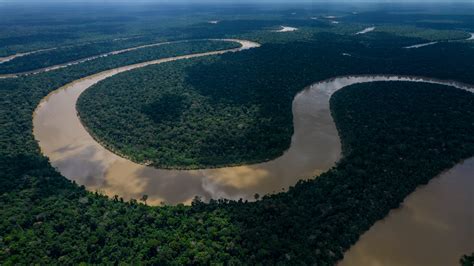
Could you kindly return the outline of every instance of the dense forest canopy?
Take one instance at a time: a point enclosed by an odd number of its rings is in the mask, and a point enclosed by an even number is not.
[[[262,200],[252,204],[230,202],[226,204],[234,220],[239,224],[244,236],[242,244],[252,260],[251,264],[263,261],[273,263],[292,260],[309,264],[315,261],[324,265],[331,265],[342,257],[342,253],[355,242],[361,233],[369,228],[373,221],[384,217],[389,209],[398,207],[401,201],[420,184],[425,184],[435,175],[457,163],[460,158],[472,157],[474,150],[474,139],[468,132],[473,130],[472,103],[474,97],[471,93],[442,86],[399,82],[381,82],[369,84],[352,85],[336,92],[331,99],[331,110],[342,139],[344,157],[335,168],[313,180],[302,181],[285,193],[266,197]],[[213,202],[203,208],[220,208]],[[266,241],[260,240],[267,235]]]
[[[2,181],[14,182],[9,186],[2,186],[2,222],[0,228],[3,233],[1,260],[11,262],[33,261],[70,263],[75,262],[104,263],[118,261],[157,264],[206,264],[212,262],[244,263],[308,262],[317,261],[329,266],[342,257],[343,252],[375,221],[382,218],[420,184],[424,184],[441,171],[474,154],[474,141],[472,135],[474,96],[467,92],[443,86],[397,82],[353,85],[335,94],[330,104],[344,145],[344,158],[336,168],[314,180],[301,182],[287,192],[265,197],[256,203],[225,201],[212,201],[209,205],[196,200],[191,207],[178,206],[152,208],[136,202],[124,203],[118,198],[111,200],[99,195],[91,194],[67,182],[47,166],[47,162],[39,158],[19,156],[2,158],[7,175]],[[23,167],[5,167],[9,162],[16,166],[20,159]],[[26,162],[29,167],[25,173]]]
[[[342,258],[343,253],[375,222],[383,218],[419,185],[474,154],[474,97],[471,93],[444,86],[396,82],[353,85],[338,92],[331,98],[331,108],[343,145],[344,157],[336,167],[314,179],[299,182],[285,193],[264,196],[257,202],[216,200],[206,203],[196,199],[191,206],[148,207],[145,198],[124,202],[119,195],[110,199],[97,193],[92,193],[61,176],[41,153],[32,133],[31,114],[44,96],[67,83],[107,69],[149,60],[194,52],[230,48],[233,43],[198,41],[116,55],[45,73],[13,79],[0,79],[0,264],[24,264],[133,263],[169,265],[198,264],[305,264],[332,265]],[[153,159],[157,167],[195,167],[245,163],[273,158],[287,149],[292,132],[291,101],[296,93],[313,82],[340,75],[382,73],[426,76],[474,84],[474,43],[464,40],[474,29],[471,8],[461,7],[447,15],[415,8],[398,12],[369,12],[348,7],[316,7],[309,9],[256,11],[252,8],[239,8],[240,15],[232,8],[167,9],[110,10],[106,15],[99,15],[104,9],[76,13],[62,9],[54,10],[56,19],[42,8],[28,16],[25,9],[10,6],[0,11],[0,56],[56,46],[78,45],[81,49],[66,48],[16,59],[1,67],[6,72],[39,67],[115,49],[149,43],[158,40],[237,37],[259,41],[264,44],[261,48],[239,53],[175,62],[124,73],[101,83],[87,91],[79,101],[81,116],[95,136],[137,160]],[[443,42],[421,49],[405,49],[401,47],[434,40]],[[298,31],[283,34],[271,32],[282,24],[298,27]],[[119,125],[132,114],[141,119],[130,120],[133,129],[125,133]],[[360,36],[353,33],[373,24],[378,30]],[[144,35],[148,36],[116,43],[112,39]],[[155,138],[140,135],[144,129],[156,130]],[[164,139],[168,140],[164,151],[152,146]],[[460,262],[464,265],[472,265],[472,256],[465,255]],[[131,94],[133,83],[142,94]],[[424,15],[413,15],[414,10],[423,10]],[[131,144],[124,149],[123,140],[130,140]],[[109,110],[117,111],[117,117],[111,117]],[[203,127],[202,136],[193,133]],[[97,108],[95,113],[88,112],[90,108]],[[214,25],[211,20],[223,21]],[[169,138],[176,133],[180,138]]]
[[[82,95],[78,103],[78,108],[82,120],[93,135],[114,150],[138,162],[151,162],[154,166],[162,168],[201,168],[261,162],[278,157],[289,147],[293,132],[291,104],[296,93],[312,83],[339,75],[385,73],[407,75],[431,76],[474,84],[473,76],[461,69],[470,68],[474,55],[470,51],[472,46],[461,43],[441,43],[436,46],[417,50],[403,49],[404,45],[412,39],[385,33],[375,32],[362,36],[347,36],[330,33],[316,33],[311,39],[283,44],[264,44],[261,48],[238,53],[147,67],[118,75],[93,86]],[[446,56],[444,61],[439,61],[440,54]]]

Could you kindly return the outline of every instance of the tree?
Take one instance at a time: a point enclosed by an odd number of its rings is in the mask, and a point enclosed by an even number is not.
[[[143,201],[146,206],[147,204],[147,202],[146,202],[148,198],[148,195],[144,194],[141,199],[141,201]]]

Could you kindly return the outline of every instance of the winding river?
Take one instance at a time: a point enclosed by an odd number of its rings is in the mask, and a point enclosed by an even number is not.
[[[0,57],[0,64],[2,64],[13,60],[17,58],[26,56],[42,52],[50,51],[58,49],[56,48],[47,48],[49,49],[44,49],[27,52],[14,54],[9,56],[4,57]]]
[[[3,57],[0,57],[0,64],[2,64],[10,61],[20,57],[31,55],[43,52],[55,50],[62,48],[69,48],[75,46],[73,45],[64,45],[66,46],[59,47],[55,47],[43,49],[35,50],[27,52],[18,53]],[[111,41],[120,41],[138,38],[142,36],[135,36],[133,37],[128,37],[116,38]],[[92,44],[95,42],[88,42],[90,43],[85,43],[88,44]]]
[[[448,40],[446,41],[435,41],[424,43],[407,46],[403,47],[405,49],[414,49],[423,47],[428,46],[430,46],[436,44],[440,42],[453,42],[460,41],[460,40]],[[470,35],[471,36],[466,39],[462,40],[461,41],[469,41],[474,40],[474,33],[469,33]]]
[[[252,199],[255,193],[265,194],[280,191],[289,187],[301,178],[310,178],[332,167],[340,157],[341,149],[336,129],[330,115],[328,100],[321,100],[321,104],[313,104],[315,99],[311,99],[311,93],[298,95],[293,111],[297,114],[294,121],[295,131],[290,149],[282,156],[272,161],[259,164],[214,169],[196,170],[163,170],[138,164],[120,157],[104,148],[91,137],[81,123],[75,108],[76,101],[82,92],[94,84],[116,74],[149,65],[163,63],[183,59],[241,51],[260,46],[252,42],[236,40],[242,44],[241,48],[162,59],[105,71],[73,82],[53,92],[42,101],[35,111],[33,120],[34,134],[44,154],[50,158],[52,164],[66,177],[93,190],[98,190],[108,195],[120,195],[126,199],[139,198],[144,194],[148,195],[150,204],[189,202],[198,194],[206,200],[211,198]],[[312,122],[318,120],[317,125]],[[319,119],[314,118],[321,115]]]
[[[355,33],[355,35],[359,35],[364,34],[371,32],[375,30],[375,27],[368,27],[360,31]]]
[[[310,178],[330,169],[342,157],[339,137],[329,109],[329,100],[332,94],[340,89],[353,84],[380,81],[399,81],[422,82],[446,85],[474,92],[472,87],[457,82],[418,77],[387,75],[343,76],[315,83],[297,94],[293,101],[293,114],[294,132],[289,149],[280,157],[265,163],[233,167],[197,170],[162,170],[135,163],[119,156],[104,148],[92,138],[81,123],[75,107],[81,93],[96,83],[119,73],[155,64],[159,64],[177,60],[235,52],[258,47],[257,43],[240,40],[226,40],[239,42],[243,47],[234,49],[166,58],[105,71],[70,83],[58,89],[43,99],[35,111],[33,116],[34,134],[44,154],[49,157],[51,162],[64,176],[93,191],[99,191],[110,196],[119,195],[125,199],[138,198],[145,194],[149,196],[149,204],[190,202],[196,194],[207,200],[211,198],[247,199],[252,200],[255,193],[266,194],[284,190],[301,179]],[[474,158],[457,166],[419,189],[405,200],[401,208],[393,211],[384,219],[378,222],[362,236],[359,242],[348,251],[340,265],[455,265],[462,254],[474,250],[473,239],[473,198],[470,190],[473,186]],[[431,250],[429,255],[417,250]]]
[[[64,68],[75,65],[94,60],[105,57],[121,54],[137,50],[171,44],[180,43],[190,42],[190,40],[182,40],[180,41],[174,41],[154,43],[122,49],[96,55],[83,58],[68,62],[50,66],[42,68],[24,72],[4,74],[0,74],[0,79],[5,78],[16,78],[20,76],[34,75],[37,74],[51,71]],[[6,57],[0,59],[0,64],[10,61],[16,58],[34,54],[41,52],[49,51],[59,49],[57,48],[52,48],[48,49],[44,49],[25,53],[21,53]],[[245,41],[247,46],[251,42]],[[122,40],[130,39],[132,38],[122,38]],[[248,49],[248,47],[243,47],[243,49]],[[224,39],[224,41],[227,40],[229,41],[231,39]]]
[[[298,29],[298,28],[287,26],[280,26],[280,29],[279,30],[275,30],[272,32],[290,32],[297,31]]]

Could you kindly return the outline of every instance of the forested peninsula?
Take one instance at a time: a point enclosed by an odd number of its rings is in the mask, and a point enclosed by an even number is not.
[[[197,41],[153,48],[108,57],[49,72],[0,80],[0,264],[105,264],[194,265],[224,264],[229,265],[303,264],[334,265],[370,226],[385,217],[391,209],[399,207],[405,197],[421,185],[474,154],[474,94],[447,86],[401,82],[380,82],[349,86],[335,93],[331,99],[331,111],[342,142],[343,158],[329,171],[308,180],[302,180],[284,192],[268,195],[255,195],[255,201],[216,199],[204,202],[197,197],[190,206],[178,205],[149,206],[146,196],[126,201],[118,195],[110,197],[91,191],[62,176],[42,153],[33,135],[32,114],[42,99],[64,84],[109,69],[155,59],[205,51],[227,49],[236,45],[228,42]],[[291,104],[296,93],[317,81],[344,75],[367,74],[417,75],[474,84],[474,55],[472,42],[463,40],[465,33],[450,30],[453,24],[445,21],[458,20],[458,28],[468,29],[474,26],[469,16],[420,15],[416,20],[388,12],[377,14],[369,13],[366,18],[347,12],[333,24],[326,11],[313,20],[309,11],[301,11],[303,18],[295,20],[293,12],[279,13],[259,20],[252,9],[241,22],[233,16],[226,22],[211,24],[212,16],[199,13],[183,28],[174,25],[167,31],[155,31],[155,13],[143,9],[141,15],[151,22],[138,30],[131,26],[133,33],[171,33],[180,38],[239,37],[263,43],[260,49],[152,66],[115,76],[92,87],[80,99],[78,107],[81,119],[97,139],[139,162],[151,162],[153,166],[167,168],[197,168],[260,162],[277,157],[287,149],[293,134]],[[47,31],[17,38],[14,31],[0,41],[2,55],[8,55],[26,40],[35,40],[33,44],[20,48],[43,48],[52,42],[69,45],[78,35],[64,33],[51,26]],[[115,22],[122,20],[132,23],[136,18],[127,16],[94,22],[84,39],[120,35],[128,30]],[[35,68],[110,50],[106,46],[85,48],[89,51],[62,50],[55,52],[60,58],[47,62],[41,53],[32,57]],[[356,23],[395,23],[404,22],[391,32],[381,30],[359,35],[353,34],[368,25]],[[3,72],[27,70],[26,57],[4,65]],[[283,34],[272,32],[279,24],[299,27],[298,31]],[[403,49],[406,46],[433,40],[445,41],[420,49]],[[61,30],[80,29],[83,19],[75,17],[70,26],[62,26]],[[404,27],[404,23],[433,28],[429,31]],[[459,259],[463,265],[472,265],[472,254]],[[37,24],[54,25],[58,22],[39,20]],[[24,22],[28,29],[38,31],[42,29]]]
[[[300,41],[289,44],[265,44],[260,48],[240,53],[182,61],[148,67],[120,74],[94,85],[81,95],[77,107],[82,121],[93,136],[110,149],[136,162],[149,164],[158,168],[186,169],[207,168],[256,163],[271,160],[281,155],[289,146],[293,132],[292,101],[297,93],[314,82],[342,75],[384,73],[435,77],[474,83],[474,78],[461,69],[469,68],[474,57],[467,53],[467,45],[460,43],[444,44],[441,53],[437,47],[427,47],[422,50],[403,49],[401,43],[407,39],[378,32],[363,38],[365,42],[356,42],[363,37],[355,36],[346,37],[329,33],[317,33],[309,43]],[[439,52],[446,58],[443,63],[438,60]],[[350,57],[344,56],[344,52],[350,53]]]
[[[319,261],[324,265],[331,265],[342,257],[342,253],[374,222],[384,217],[390,209],[398,206],[405,196],[421,184],[426,184],[433,176],[474,154],[474,141],[472,134],[474,97],[471,93],[444,86],[398,82],[381,82],[350,86],[336,93],[331,100],[331,108],[343,142],[344,157],[335,168],[314,180],[302,181],[285,193],[266,196],[254,203],[238,201],[214,200],[207,204],[196,199],[190,207],[183,206],[151,207],[133,200],[128,203],[117,197],[111,200],[97,194],[91,194],[67,181],[49,167],[46,160],[29,155],[2,156],[2,171],[8,175],[2,181],[2,221],[0,229],[7,234],[2,238],[0,260],[15,263],[23,261],[110,263],[115,261],[156,264],[196,264],[219,263],[242,264]],[[17,168],[20,159],[24,163]]]

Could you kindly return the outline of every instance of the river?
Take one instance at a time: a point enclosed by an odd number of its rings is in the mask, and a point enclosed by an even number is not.
[[[99,81],[119,73],[147,65],[167,62],[184,58],[221,54],[226,51],[221,51],[159,60],[106,71],[68,84],[52,93],[41,102],[34,114],[34,134],[39,143],[43,153],[49,157],[52,163],[63,175],[93,191],[98,190],[110,196],[119,195],[126,199],[139,198],[145,194],[149,195],[149,204],[190,202],[197,194],[207,200],[211,198],[252,199],[255,193],[264,194],[281,191],[296,183],[300,178],[310,178],[332,167],[340,157],[341,149],[337,131],[330,115],[328,100],[321,100],[320,104],[314,104],[319,98],[312,98],[312,93],[304,92],[296,96],[293,108],[295,133],[292,138],[290,149],[282,156],[272,161],[254,165],[198,170],[165,170],[152,168],[129,161],[107,150],[94,140],[82,125],[75,109],[75,103],[82,92]],[[242,43],[246,49],[259,46],[253,42]],[[243,50],[239,48],[232,51]]]
[[[238,40],[232,40],[242,43],[241,48],[162,59],[109,70],[75,81],[60,88],[50,94],[39,104],[33,116],[34,134],[44,154],[50,158],[52,164],[65,176],[92,191],[99,191],[110,196],[119,195],[125,199],[138,198],[148,194],[150,204],[157,205],[163,202],[174,204],[181,202],[189,204],[196,194],[206,200],[213,198],[245,199],[252,200],[255,193],[264,194],[285,190],[299,180],[316,176],[334,166],[341,156],[340,140],[329,107],[329,99],[335,91],[353,84],[380,81],[399,81],[422,82],[447,85],[474,92],[472,88],[465,84],[428,78],[388,75],[344,76],[315,83],[297,94],[292,102],[294,132],[289,149],[280,157],[271,161],[252,165],[198,170],[162,170],[135,163],[119,156],[106,149],[94,140],[80,122],[75,106],[81,93],[96,83],[116,74],[149,65],[169,62],[175,60],[235,52],[258,47],[256,43]],[[471,191],[473,179],[474,159],[469,159],[410,195],[399,209],[392,211],[387,218],[376,223],[347,253],[340,265],[455,265],[462,254],[474,249],[472,242],[473,204]]]
[[[471,158],[433,179],[425,186],[420,187],[406,198],[399,209],[392,210],[387,217],[373,225],[345,255],[339,266],[418,266],[422,265],[439,266],[458,266],[461,255],[470,254],[474,251],[474,196],[473,192],[474,184],[474,158]]]
[[[165,45],[190,42],[189,40],[180,40],[182,41],[177,41],[161,42],[155,43],[132,47],[100,54],[83,58],[68,62],[50,66],[42,68],[29,71],[14,73],[0,74],[0,79],[5,78],[16,78],[20,76],[36,75],[37,74],[51,71],[69,67],[75,65],[94,60],[101,58],[125,53],[133,51]],[[51,49],[46,49],[25,53],[16,54],[8,57],[0,58],[0,64],[10,61],[16,58],[25,56],[41,52],[49,51],[59,49],[57,48],[49,48]],[[122,38],[125,39],[131,39],[129,38]],[[211,38],[207,40],[212,40]],[[247,43],[251,43],[246,41]]]

